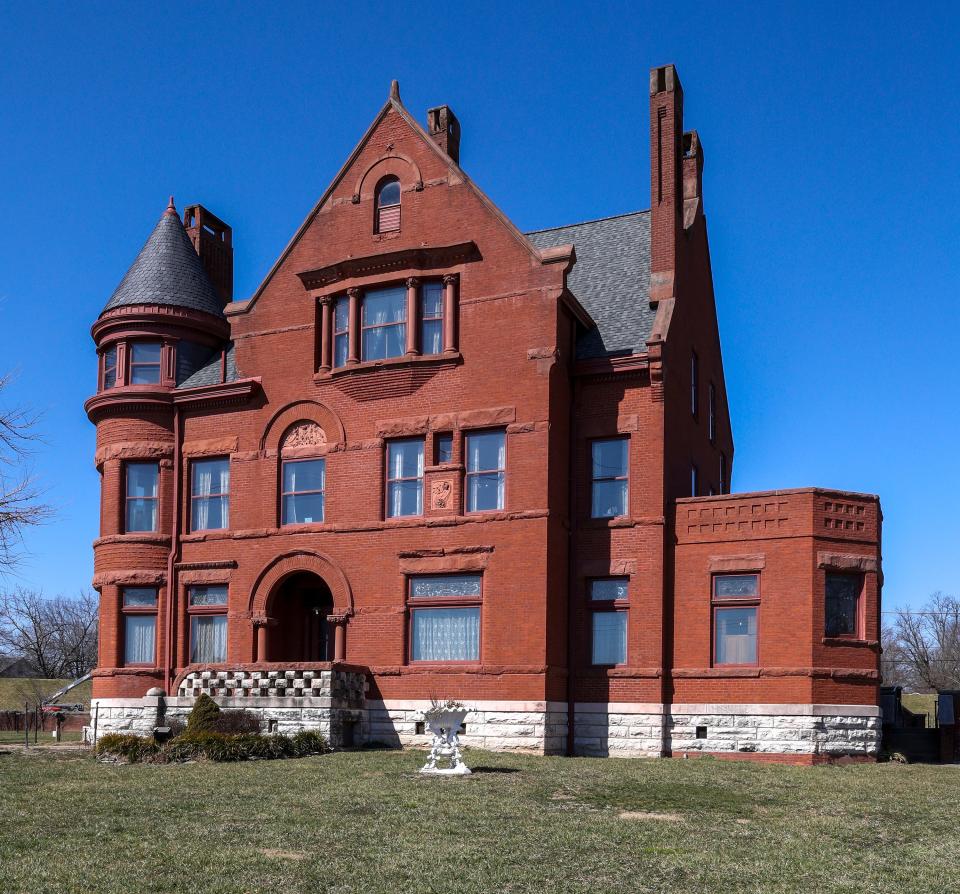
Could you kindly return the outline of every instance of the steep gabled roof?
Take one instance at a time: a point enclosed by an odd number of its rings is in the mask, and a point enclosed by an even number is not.
[[[577,346],[577,359],[587,359],[644,352],[657,312],[649,306],[650,251],[650,211],[640,211],[623,215],[524,234],[539,249],[569,244],[574,244],[577,260],[567,279],[568,287],[596,323],[596,327],[580,335]]]
[[[220,317],[224,317],[222,304],[174,207],[172,202],[164,213],[135,260],[104,307],[103,313],[118,307],[137,305],[162,305],[188,308]]]

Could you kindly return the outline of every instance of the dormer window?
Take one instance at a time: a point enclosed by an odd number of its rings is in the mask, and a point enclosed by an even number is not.
[[[379,234],[400,230],[401,198],[400,184],[398,178],[390,176],[381,180],[377,187],[375,194],[375,232]]]
[[[133,342],[131,346],[130,377],[130,383],[134,385],[141,384],[158,384],[161,380],[161,344],[157,342]]]

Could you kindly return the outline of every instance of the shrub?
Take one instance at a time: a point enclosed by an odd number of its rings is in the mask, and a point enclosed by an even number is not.
[[[106,734],[98,738],[95,750],[98,760],[111,759],[125,760],[130,763],[137,763],[151,759],[160,751],[159,746],[151,739],[129,734]]]
[[[186,723],[178,717],[170,717],[165,719],[165,724],[170,730],[169,738],[174,738],[182,734],[186,729]]]
[[[300,757],[315,754],[321,754],[326,753],[329,749],[328,743],[325,737],[319,732],[310,730],[301,730],[292,737],[293,756]]]
[[[259,717],[251,711],[241,709],[237,710],[222,711],[212,724],[211,731],[229,734],[245,733],[250,734],[259,734],[261,730],[261,725]]]
[[[198,696],[188,717],[187,724],[187,732],[200,732],[213,730],[221,714],[220,708],[210,696],[204,693]]]

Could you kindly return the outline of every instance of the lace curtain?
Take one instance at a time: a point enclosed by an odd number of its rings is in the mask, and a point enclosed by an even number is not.
[[[192,530],[226,529],[229,525],[229,461],[223,459],[194,461],[193,468]]]
[[[479,660],[480,612],[478,608],[420,609],[413,611],[413,630],[412,659],[416,661],[461,661]]]
[[[389,444],[387,459],[388,497],[388,515],[392,517],[422,514],[423,490],[424,444],[421,439],[406,441],[400,441]]]
[[[124,664],[155,664],[156,615],[125,615],[124,644]]]
[[[363,298],[363,331],[362,360],[371,360],[402,356],[406,348],[406,289],[401,287],[366,292]]]
[[[225,615],[194,616],[191,620],[191,663],[223,663],[226,659],[226,644],[227,620]]]

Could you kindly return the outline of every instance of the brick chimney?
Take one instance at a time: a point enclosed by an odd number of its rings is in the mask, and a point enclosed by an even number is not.
[[[683,99],[682,88],[674,65],[653,68],[650,73],[651,251],[650,303],[674,296],[674,286],[677,267],[678,238],[682,225],[682,113]]]
[[[460,132],[460,124],[457,118],[449,106],[443,105],[427,110],[428,133],[434,141],[455,163],[459,165]]]
[[[217,293],[224,305],[230,302],[233,296],[233,266],[232,229],[200,204],[185,207],[183,220],[185,228]]]

